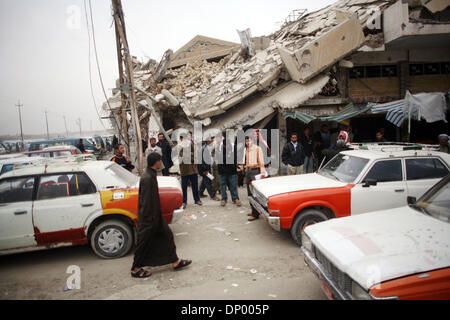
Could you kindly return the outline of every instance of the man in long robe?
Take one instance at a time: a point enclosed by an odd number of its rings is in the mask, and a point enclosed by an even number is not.
[[[138,223],[137,246],[135,253],[131,274],[133,277],[144,278],[151,276],[150,272],[142,268],[145,266],[160,266],[168,264],[172,264],[173,270],[178,270],[190,264],[192,260],[179,259],[176,253],[176,248],[172,232],[162,215],[159,195],[158,191],[157,172],[161,164],[161,155],[157,153],[151,153],[147,158],[147,167],[140,180],[138,206]]]

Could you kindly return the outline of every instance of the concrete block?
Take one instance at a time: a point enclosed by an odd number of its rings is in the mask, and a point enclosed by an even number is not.
[[[425,4],[423,4],[430,12],[434,13],[442,11],[448,7],[449,5],[450,7],[450,2],[447,0],[432,0]],[[426,1],[422,0],[422,4],[423,3]]]
[[[303,84],[316,75],[332,65],[361,46],[365,40],[362,27],[358,19],[353,16],[343,22],[321,36],[311,41],[300,49],[296,51],[292,51],[285,48],[279,47],[279,53],[292,79]]]

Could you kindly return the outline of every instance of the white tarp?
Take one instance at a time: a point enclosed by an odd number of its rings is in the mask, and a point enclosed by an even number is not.
[[[411,118],[417,120],[425,119],[429,123],[443,120],[441,121],[447,122],[446,117],[447,106],[446,105],[445,94],[440,92],[412,94],[408,91],[407,92],[405,98],[410,109],[411,114]]]

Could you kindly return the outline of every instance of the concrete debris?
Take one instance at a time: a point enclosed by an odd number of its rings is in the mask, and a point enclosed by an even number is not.
[[[434,13],[442,11],[448,7],[450,6],[450,2],[447,0],[421,0],[422,4],[431,12]]]
[[[253,48],[253,44],[251,34],[251,32],[249,28],[248,28],[245,30],[241,31],[237,30],[238,35],[239,35],[242,46],[244,50],[245,55],[250,57],[254,55],[255,53]]]
[[[251,39],[250,29],[239,32],[241,45],[201,36],[197,36],[174,54],[171,64],[171,51],[167,50],[159,65],[153,60],[143,63],[133,58],[135,82],[155,98],[154,105],[166,119],[169,114],[173,123],[172,128],[191,127],[195,121],[201,121],[204,126],[222,130],[239,126],[254,125],[278,110],[295,108],[318,95],[332,97],[340,94],[337,84],[336,67],[351,68],[354,64],[346,59],[354,50],[367,51],[383,50],[386,43],[417,26],[410,24],[404,14],[408,4],[389,0],[340,0],[319,10],[300,16],[296,21],[288,21],[277,31],[270,36]],[[430,15],[448,8],[448,0],[417,0],[417,7],[426,7]],[[120,90],[115,89],[114,96],[108,100],[112,110],[119,110],[121,106]],[[145,111],[141,108],[138,112],[144,123],[143,131],[148,130],[146,116],[142,117]],[[408,27],[406,31],[400,31],[402,22]],[[103,110],[108,111],[110,106],[103,104]],[[142,95],[138,94],[137,99],[143,100]],[[383,12],[383,27],[380,19]],[[423,32],[430,27],[426,24]]]
[[[358,19],[353,16],[348,19],[329,31],[316,38],[311,42],[298,50],[292,51],[282,46],[278,47],[282,59],[292,79],[301,83],[305,83],[316,75],[332,65],[342,58],[359,48],[364,43],[365,39],[362,27]]]
[[[153,75],[153,78],[156,83],[160,82],[163,78],[170,64],[172,58],[173,52],[170,48],[164,54],[162,58]]]

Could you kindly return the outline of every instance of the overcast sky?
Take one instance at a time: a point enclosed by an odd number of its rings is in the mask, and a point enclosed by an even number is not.
[[[76,119],[81,118],[82,130],[103,129],[94,107],[100,108],[105,100],[101,88],[91,39],[91,63],[95,102],[94,106],[89,83],[89,43],[85,15],[84,0],[0,0],[0,68],[1,72],[0,87],[0,134],[20,134],[18,109],[15,105],[19,99],[23,103],[22,116],[24,134],[35,134],[46,133],[45,113],[47,109],[50,133],[65,132],[63,116],[66,116],[68,131],[78,132]],[[122,0],[130,52],[144,61],[150,57],[159,61],[166,49],[177,50],[198,34],[240,43],[236,30],[250,28],[253,36],[267,35],[278,29],[283,21],[292,10],[306,8],[310,12],[331,4],[335,0],[229,0],[225,1],[207,0],[174,0],[168,1]],[[94,26],[101,73],[108,96],[118,77],[114,27],[111,12],[111,0],[92,0]],[[87,5],[89,15],[89,0],[85,0]],[[110,125],[103,119],[104,126]]]

